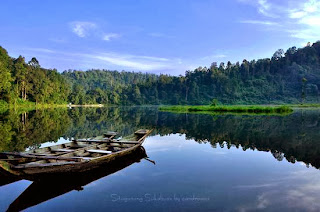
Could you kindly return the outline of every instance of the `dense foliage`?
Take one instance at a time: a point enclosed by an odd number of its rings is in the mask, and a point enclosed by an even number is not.
[[[290,48],[285,52],[280,49],[271,58],[250,61],[245,60],[241,63],[221,63],[219,68],[215,62],[209,67],[200,67],[192,71],[186,71],[185,76],[158,75],[146,73],[123,72],[104,70],[72,71],[64,71],[61,75],[55,70],[49,70],[41,68],[36,58],[32,58],[27,64],[22,56],[16,59],[9,57],[5,49],[0,48],[0,105],[6,103],[14,104],[18,101],[23,101],[27,100],[39,103],[55,103],[70,102],[74,104],[83,104],[142,105],[151,104],[155,105],[162,104],[209,104],[214,98],[218,102],[229,104],[259,104],[282,103],[319,102],[320,70],[320,41],[300,49],[294,47]]]
[[[39,103],[61,103],[66,102],[69,94],[69,86],[64,78],[55,70],[49,70],[41,68],[36,58],[32,58],[27,64],[24,57],[20,56],[16,59],[9,57],[7,51],[0,46],[0,103],[3,104],[8,103],[13,104],[29,101]]]
[[[92,104],[96,103],[103,104],[123,104],[127,103],[136,104],[144,104],[140,101],[141,96],[138,85],[143,85],[149,82],[154,82],[158,80],[158,76],[153,74],[128,72],[122,71],[123,72],[104,70],[73,71],[69,70],[62,73],[62,76],[64,76],[72,86],[72,91],[69,97],[69,101],[74,104]]]
[[[77,103],[91,102],[129,105],[158,104],[208,104],[213,98],[223,103],[232,104],[261,104],[278,103],[319,102],[320,72],[320,42],[318,42],[300,49],[294,47],[290,48],[285,52],[281,49],[275,52],[272,58],[249,61],[245,60],[241,63],[232,64],[230,61],[227,64],[221,63],[219,67],[214,62],[209,68],[205,67],[200,67],[192,71],[186,71],[185,76],[176,76],[145,74],[141,73],[123,72],[100,70],[90,70],[85,72],[79,71],[67,71],[62,74],[73,84],[73,93],[69,101]]]

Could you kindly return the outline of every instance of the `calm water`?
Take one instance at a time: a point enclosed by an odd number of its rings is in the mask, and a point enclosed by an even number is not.
[[[82,183],[68,182],[58,178],[55,182],[45,182],[38,184],[23,180],[0,186],[0,212],[17,205],[21,208],[29,207],[25,211],[168,211],[307,211],[320,211],[320,133],[320,110],[300,110],[289,116],[251,116],[184,114],[159,113],[155,107],[137,108],[125,108],[83,109],[34,111],[26,114],[9,113],[0,115],[0,151],[22,151],[27,148],[33,148],[51,144],[44,141],[65,142],[71,138],[89,137],[101,134],[108,130],[117,131],[123,135],[128,135],[140,128],[155,129],[144,145],[147,155],[156,162],[156,166],[143,158],[139,163],[123,166],[121,170],[113,173],[105,173],[88,176]],[[1,176],[1,185],[9,180]]]

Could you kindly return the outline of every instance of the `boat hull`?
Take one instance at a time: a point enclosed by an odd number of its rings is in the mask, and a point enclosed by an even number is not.
[[[53,175],[70,174],[85,172],[90,170],[95,169],[101,166],[122,158],[130,154],[134,154],[135,152],[139,151],[143,148],[140,144],[122,151],[118,152],[109,155],[103,156],[93,160],[84,162],[78,162],[74,163],[57,165],[42,167],[33,167],[21,169],[11,169],[10,172],[22,178],[27,179],[33,180],[35,179],[49,177]]]
[[[135,163],[137,163],[147,156],[145,150],[142,146],[133,151],[132,154],[128,154],[122,157],[115,158],[115,159],[108,163],[101,164],[99,167],[94,168],[84,171],[80,172],[64,173],[49,175],[47,177],[35,178],[35,175],[30,175],[31,179],[28,180],[34,181],[15,201],[11,203],[10,208],[9,206],[8,211],[21,211],[25,209],[39,204],[46,201],[74,190],[78,191],[83,190],[85,186],[95,181],[126,168]]]
[[[68,143],[70,145],[64,145],[64,149],[59,148],[62,145],[58,145],[51,147],[46,147],[38,151],[22,153],[8,152],[0,153],[1,158],[0,161],[0,165],[1,171],[13,176],[16,176],[22,179],[36,179],[54,175],[58,176],[64,174],[69,174],[85,172],[99,167],[104,165],[140,150],[146,137],[150,134],[151,130],[139,130],[134,133],[133,137],[128,137],[135,140],[112,140],[113,135],[107,139],[98,140],[92,139],[81,139]],[[56,154],[56,151],[68,152],[64,154]],[[76,150],[70,149],[75,144],[77,145]],[[106,151],[110,147],[112,147],[110,151]],[[87,146],[83,145],[83,143],[87,143]],[[50,154],[54,151],[54,155]],[[114,150],[116,148],[119,150]]]

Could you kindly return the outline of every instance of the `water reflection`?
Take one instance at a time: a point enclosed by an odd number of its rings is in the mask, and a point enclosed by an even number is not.
[[[27,180],[5,185],[16,180],[0,176],[0,201],[0,210],[6,210],[11,203],[10,209],[17,210],[29,207],[30,210],[47,211],[59,210],[84,211],[90,210],[101,211],[109,210],[116,211],[156,211],[173,210],[240,211],[266,210],[271,211],[320,211],[320,206],[317,200],[320,196],[320,173],[318,169],[306,168],[306,163],[320,169],[320,124],[320,110],[300,110],[289,116],[251,116],[180,114],[159,112],[153,107],[124,108],[77,108],[70,110],[61,109],[57,110],[33,111],[27,114],[6,113],[1,115],[0,130],[3,135],[0,139],[0,151],[23,150],[28,147],[35,148],[45,141],[59,141],[75,137],[90,137],[101,134],[107,130],[117,131],[123,136],[131,134],[138,128],[155,128],[152,136],[147,139],[144,145],[150,157],[157,162],[156,167],[143,159],[139,164],[123,164],[124,169],[114,172],[105,170],[71,178],[66,177],[37,182],[28,185]],[[184,201],[183,197],[194,197],[201,199]],[[76,192],[84,187],[84,191]],[[159,197],[172,199],[164,200]],[[131,161],[126,159],[123,163]],[[291,162],[278,162],[287,160]]]
[[[63,174],[50,176],[43,178],[35,178],[33,182],[15,201],[11,203],[7,211],[20,211],[25,209],[39,204],[48,200],[64,194],[69,192],[73,190],[81,191],[85,185],[114,173],[131,165],[139,161],[147,156],[145,149],[141,147],[131,154],[118,158],[99,167],[84,171],[84,172],[69,174]],[[16,177],[12,176],[4,175],[0,176],[3,181],[3,185],[7,183],[11,183],[20,179]]]
[[[240,147],[244,150],[251,149],[256,149],[260,151],[270,151],[276,160],[282,161],[284,158],[290,162],[302,161],[308,165],[310,164],[316,168],[320,168],[320,145],[319,141],[320,133],[320,114],[319,110],[302,110],[288,116],[247,116],[219,115],[175,114],[162,112],[158,112],[156,107],[126,107],[120,108],[116,107],[112,108],[75,108],[71,110],[61,109],[38,111],[33,111],[27,114],[6,113],[0,115],[0,138],[0,151],[23,151],[26,147],[36,148],[42,143],[48,141],[56,141],[61,137],[68,139],[73,137],[77,138],[82,137],[90,137],[100,135],[106,130],[118,131],[123,135],[128,135],[134,132],[138,128],[155,128],[154,134],[167,135],[174,133],[185,134],[187,139],[193,139],[199,143],[210,143],[214,149],[218,144],[218,146],[230,148],[232,146]]]

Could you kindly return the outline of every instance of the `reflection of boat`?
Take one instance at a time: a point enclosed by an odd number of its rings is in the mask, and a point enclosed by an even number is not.
[[[116,172],[127,167],[136,162],[141,162],[139,161],[147,156],[145,150],[142,146],[139,146],[130,153],[121,157],[118,157],[113,160],[94,168],[85,170],[86,171],[75,173],[66,173],[58,175],[50,176],[39,178],[35,181],[9,206],[8,211],[20,211],[25,209],[36,205],[51,199],[69,192],[73,190],[83,190],[82,187],[92,182]]]
[[[5,185],[8,184],[21,180],[21,178],[17,176],[10,173],[11,172],[6,172],[5,170],[1,169],[0,170],[0,187]]]
[[[37,178],[55,174],[81,172],[95,168],[131,153],[141,146],[145,139],[150,134],[151,130],[137,130],[133,136],[124,138],[119,140],[115,139],[116,133],[112,132],[104,134],[104,136],[93,138],[95,139],[80,139],[64,144],[32,150],[22,153],[10,152],[0,153],[0,167],[4,170],[22,178],[31,179],[35,179]]]

